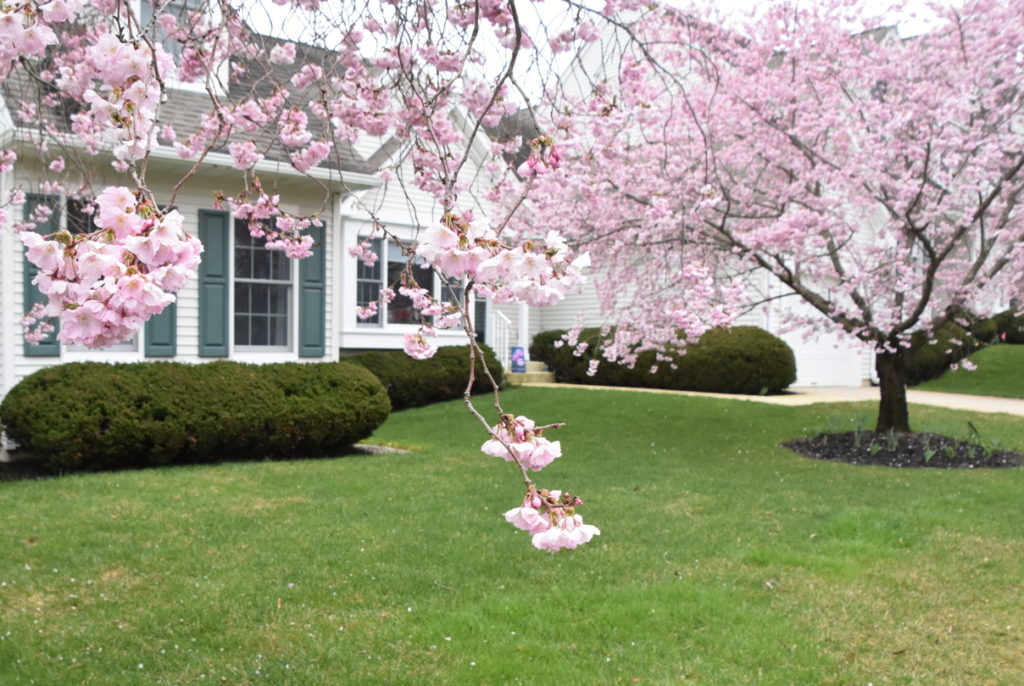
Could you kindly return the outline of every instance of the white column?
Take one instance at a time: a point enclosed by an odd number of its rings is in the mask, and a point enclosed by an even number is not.
[[[530,327],[529,322],[529,308],[524,302],[519,302],[517,306],[517,330],[516,345],[523,347],[527,360],[529,360],[529,331]]]
[[[0,398],[12,388],[15,382],[14,360],[18,351],[17,346],[21,341],[11,328],[18,329],[17,323],[20,319],[20,313],[16,312],[14,273],[15,267],[21,258],[21,251],[14,246],[14,236],[10,228],[10,223],[15,220],[14,213],[22,211],[20,207],[7,206],[8,222],[0,226],[0,348]],[[11,185],[11,172],[0,174],[0,198],[6,199]]]

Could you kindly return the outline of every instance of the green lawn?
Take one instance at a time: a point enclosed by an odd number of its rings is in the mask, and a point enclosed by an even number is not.
[[[1024,470],[894,470],[810,461],[777,447],[778,441],[806,434],[871,426],[871,404],[785,408],[746,402],[627,392],[526,388],[504,394],[506,410],[569,425],[558,433],[566,455],[540,474],[539,485],[576,491],[587,501],[582,513],[604,533],[578,550],[543,554],[500,516],[522,498],[512,466],[477,451],[484,436],[457,402],[395,413],[372,440],[415,449],[411,454],[138,471],[0,484],[0,683],[7,684],[671,684],[744,685],[987,684],[1019,686],[1024,668],[1024,507]],[[967,436],[969,417],[985,439],[1024,450],[1024,419],[914,407],[917,428]]]
[[[1008,345],[1004,344],[985,347],[968,358],[978,367],[973,372],[961,368],[955,371],[948,371],[939,378],[917,385],[916,389],[922,390],[1017,398],[1024,398],[1024,345]]]

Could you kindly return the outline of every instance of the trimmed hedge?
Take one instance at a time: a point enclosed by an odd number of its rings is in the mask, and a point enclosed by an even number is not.
[[[393,350],[369,352],[345,358],[349,362],[365,367],[379,378],[390,397],[393,409],[398,410],[454,399],[462,397],[469,377],[469,346],[445,346],[439,348],[433,357],[426,360],[415,360],[401,350]],[[499,386],[504,383],[503,370],[491,349],[481,344],[488,367]],[[491,391],[490,383],[478,366],[473,392],[478,393]]]
[[[909,385],[914,385],[940,376],[950,369],[951,365],[966,357],[979,345],[970,332],[953,322],[948,322],[936,330],[932,337],[921,331],[913,333],[911,337],[911,345],[906,358],[907,381]],[[928,341],[935,340],[934,344]]]
[[[1014,344],[1024,344],[1024,314],[1010,310],[999,314],[994,318],[997,323],[997,331],[1000,336],[1005,335],[1004,342]]]
[[[907,359],[908,384],[913,385],[939,377],[950,370],[951,366],[986,345],[1001,342],[1024,345],[1024,315],[1018,315],[1012,309],[991,316],[974,319],[968,330],[951,321],[940,327],[931,338],[923,332],[915,332],[911,338],[911,345]],[[933,345],[930,340],[937,341]]]
[[[796,380],[796,367],[793,352],[781,339],[757,327],[739,326],[729,329],[710,330],[696,342],[688,345],[684,355],[671,355],[677,368],[672,370],[670,362],[657,362],[654,352],[641,353],[633,369],[603,361],[593,377],[586,375],[591,359],[600,359],[600,328],[583,329],[578,340],[590,344],[580,357],[573,356],[573,346],[554,347],[554,342],[560,339],[565,330],[542,332],[535,337],[530,348],[531,359],[545,362],[554,372],[557,380],[573,383],[657,388],[743,394],[779,393]],[[656,373],[649,373],[654,364],[658,368]]]
[[[0,406],[0,417],[8,435],[53,471],[86,470],[237,460],[335,455],[372,433],[387,417],[391,407],[386,392],[378,380],[360,366],[343,363],[295,363],[251,365],[225,361],[196,365],[168,362],[119,364],[75,363],[45,368],[25,378],[10,391]]]

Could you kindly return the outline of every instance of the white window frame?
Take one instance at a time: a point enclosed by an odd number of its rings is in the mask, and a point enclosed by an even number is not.
[[[402,331],[419,329],[420,324],[419,319],[411,322],[388,322],[391,303],[379,302],[376,322],[356,320],[357,327],[361,329],[396,330]],[[374,249],[378,256],[377,264],[380,268],[380,276],[379,285],[381,290],[391,286],[388,273],[389,255],[390,249],[395,241],[389,237],[379,237],[371,238],[362,234],[356,238],[357,244],[363,241],[379,241],[380,249]],[[360,282],[365,282],[370,280],[358,278],[360,258],[350,257],[354,264],[356,289],[353,296],[357,299],[349,304],[353,307],[358,307],[358,288]],[[439,298],[443,285],[442,280],[431,270],[431,282],[429,289],[434,298]],[[421,283],[419,287],[428,287]],[[395,286],[396,298],[398,288]],[[409,238],[408,243],[414,242]]]
[[[277,251],[281,257],[289,261],[289,284],[287,324],[288,342],[286,346],[240,345],[236,343],[235,333],[236,311],[235,284],[239,281],[235,271],[236,243],[236,228],[240,220],[231,219],[229,262],[230,277],[229,288],[229,321],[230,359],[256,362],[290,360],[297,360],[298,319],[299,265],[296,260],[285,257],[283,252]],[[284,283],[284,281],[243,279],[243,283]]]

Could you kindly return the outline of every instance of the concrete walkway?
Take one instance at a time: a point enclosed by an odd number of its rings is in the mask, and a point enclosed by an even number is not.
[[[800,406],[828,402],[879,402],[879,389],[875,387],[803,387],[791,388],[788,394],[769,396],[725,394],[621,387],[546,383],[528,384],[533,387],[559,387],[676,394],[758,402],[788,406]],[[972,395],[944,393],[908,389],[908,403],[977,412],[1006,414],[1024,416],[1024,400]]]

